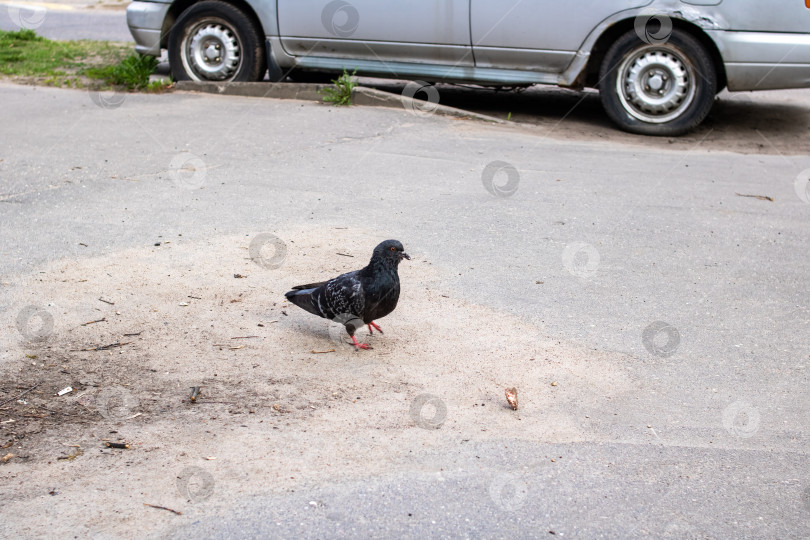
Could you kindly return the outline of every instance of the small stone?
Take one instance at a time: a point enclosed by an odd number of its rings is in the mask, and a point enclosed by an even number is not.
[[[556,386],[554,387],[558,386],[558,384],[555,380],[555,382],[553,382],[552,381],[551,386]]]

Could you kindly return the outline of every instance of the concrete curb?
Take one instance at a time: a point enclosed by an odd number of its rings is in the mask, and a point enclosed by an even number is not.
[[[322,102],[321,91],[331,84],[293,83],[239,82],[222,83],[187,81],[178,81],[175,85],[176,90],[236,96],[281,99],[293,99]],[[435,114],[459,118],[469,118],[493,123],[506,124],[513,123],[502,119],[437,104],[425,108],[427,102],[371,88],[363,87],[355,87],[352,93],[352,104],[358,106],[401,108],[420,116]]]
[[[211,82],[179,81],[175,84],[176,90],[248,97],[259,97],[279,99],[293,99],[313,101],[320,101],[322,97],[318,92],[328,85],[320,84],[288,83],[242,82],[216,83]]]
[[[468,118],[495,123],[507,123],[506,121],[498,118],[438,104],[429,104],[424,101],[367,87],[357,87],[353,90],[352,101],[354,105],[403,108],[420,116],[435,114],[459,118]]]

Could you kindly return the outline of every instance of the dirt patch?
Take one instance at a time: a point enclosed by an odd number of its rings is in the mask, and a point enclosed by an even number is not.
[[[543,330],[508,315],[452,297],[441,284],[451,270],[436,268],[403,238],[413,260],[401,264],[403,291],[397,311],[379,321],[385,335],[360,333],[375,349],[355,352],[343,331],[287,303],[282,294],[292,286],[364,266],[381,235],[361,230],[325,231],[321,228],[275,231],[288,248],[278,267],[273,250],[251,260],[251,236],[222,237],[200,244],[165,242],[158,246],[122,251],[101,258],[61,261],[28,276],[3,276],[0,435],[1,455],[14,454],[0,466],[0,496],[4,500],[5,534],[126,534],[136,527],[140,534],[155,535],[193,520],[197,514],[224,511],[245,495],[295,489],[303,485],[393,471],[408,465],[415,453],[465,441],[507,437],[556,442],[580,440],[585,420],[580,411],[631,390],[621,356],[588,351],[549,339]],[[521,408],[513,412],[504,398],[505,387],[517,386]],[[188,398],[191,386],[200,386],[203,394],[192,404]],[[127,442],[129,449],[107,448],[107,442]],[[143,505],[167,506],[183,515]]]

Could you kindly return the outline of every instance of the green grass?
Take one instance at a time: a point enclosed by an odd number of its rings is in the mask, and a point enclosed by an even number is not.
[[[324,96],[323,101],[341,106],[346,106],[351,105],[351,97],[352,91],[358,84],[355,75],[357,70],[356,69],[350,74],[344,69],[343,74],[338,78],[332,81],[335,87],[330,87],[324,88],[321,92]]]
[[[33,30],[0,31],[0,74],[13,79],[56,86],[105,88],[114,87],[124,87],[128,89],[145,89],[156,90],[155,85],[149,85],[148,79],[158,63],[154,57],[145,57],[132,53],[131,45],[101,41],[52,41],[37,35]]]
[[[108,84],[114,86],[123,86],[131,90],[140,90],[145,89],[150,86],[149,77],[155,70],[158,64],[157,58],[150,56],[144,56],[134,53],[132,53],[117,64],[96,68],[90,68],[85,72],[90,78],[103,80]]]

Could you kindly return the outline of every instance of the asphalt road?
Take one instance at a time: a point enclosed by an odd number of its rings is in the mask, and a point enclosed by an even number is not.
[[[29,7],[19,3],[0,3],[0,30],[13,31],[28,27],[48,39],[61,40],[76,40],[83,39],[128,42],[134,42],[127,26],[125,10],[120,8],[112,9],[105,8],[89,9],[75,6],[68,3],[36,3]]]
[[[674,149],[683,150],[697,146],[707,149],[725,149],[747,153],[760,153],[789,155],[806,154],[807,137],[810,132],[810,90],[789,90],[783,91],[730,93],[726,91],[721,92],[708,118],[693,132],[675,139],[658,140],[659,147],[672,144]],[[588,141],[610,140],[630,144],[650,144],[650,140],[640,136],[617,132],[602,108],[597,91],[580,92],[539,85],[526,89],[498,89],[440,84],[433,87],[429,96],[421,90],[414,96],[453,107],[513,121],[536,128],[541,135],[567,136],[573,140]],[[88,39],[133,42],[126,24],[125,11],[112,0],[89,9],[83,0],[59,0],[53,3],[36,3],[30,8],[22,8],[12,2],[0,3],[0,30],[15,30],[21,27],[32,28],[46,37],[59,40]],[[400,95],[407,89],[409,81],[367,78],[362,77],[360,83]],[[167,76],[170,72],[165,51],[157,72]]]
[[[184,241],[305,224],[342,225],[376,229],[403,240],[408,250],[458,274],[443,284],[461,298],[509,312],[546,328],[549,336],[597,350],[625,352],[633,362],[623,368],[636,392],[606,408],[577,410],[593,440],[563,445],[526,442],[519,431],[503,442],[449,441],[444,452],[414,455],[392,474],[355,483],[303,485],[295,492],[248,500],[221,516],[203,515],[189,528],[166,532],[174,536],[260,537],[525,537],[624,538],[646,537],[796,538],[810,535],[810,475],[808,471],[810,304],[808,298],[810,207],[802,179],[810,167],[810,155],[744,155],[694,148],[670,151],[612,142],[575,142],[542,137],[524,129],[416,115],[397,109],[336,109],[310,103],[185,94],[133,95],[104,102],[86,92],[0,85],[5,120],[0,135],[0,274],[34,271],[44,261],[112,252],[153,242],[157,236],[182,233]],[[190,193],[171,181],[174,157],[189,151],[205,164],[205,189]],[[493,170],[496,189],[516,188],[511,196],[493,196],[485,186]]]

